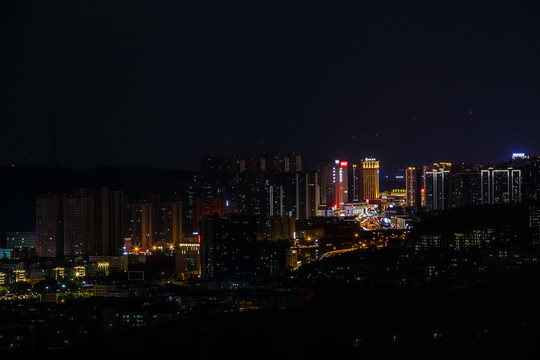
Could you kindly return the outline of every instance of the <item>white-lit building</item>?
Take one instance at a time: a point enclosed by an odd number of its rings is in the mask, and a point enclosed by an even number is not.
[[[335,160],[334,163],[323,163],[319,164],[319,172],[321,188],[321,205],[325,205],[329,208],[336,210],[344,210],[345,204],[349,201],[348,192],[348,176],[347,172],[348,162],[346,161]]]
[[[491,167],[487,169],[481,170],[481,204],[493,204],[516,203],[521,202],[521,188],[522,184],[521,179],[521,170],[515,169],[511,167],[504,169],[496,169]]]

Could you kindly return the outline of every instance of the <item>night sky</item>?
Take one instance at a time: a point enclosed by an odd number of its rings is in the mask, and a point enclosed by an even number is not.
[[[440,161],[499,162],[507,160],[514,151],[540,156],[540,8],[534,1],[480,2],[357,2],[351,1],[297,2],[115,1],[1,1],[0,6],[1,58],[0,103],[1,107],[0,164],[48,165],[50,157],[50,108],[54,105],[59,165],[67,167],[140,166],[197,170],[201,156],[208,152],[266,153],[296,151],[312,161],[355,160],[368,156],[380,159],[382,173],[397,173],[398,168]]]

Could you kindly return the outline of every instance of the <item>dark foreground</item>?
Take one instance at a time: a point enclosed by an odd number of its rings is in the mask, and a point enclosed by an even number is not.
[[[362,288],[343,285],[335,286],[328,284],[306,289],[307,294],[313,291],[314,296],[307,304],[286,310],[253,311],[202,316],[154,326],[83,338],[77,347],[66,350],[50,351],[48,355],[64,359],[145,358],[159,356],[206,359],[246,359],[371,358],[375,359],[411,356],[416,359],[437,359],[461,356],[484,358],[532,358],[540,347],[540,271],[536,269],[524,269],[503,274],[496,275],[474,288],[463,290],[445,289],[434,287],[409,287],[381,286]],[[12,356],[23,355],[13,351]]]

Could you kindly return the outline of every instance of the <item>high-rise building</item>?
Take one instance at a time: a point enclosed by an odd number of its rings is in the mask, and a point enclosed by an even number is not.
[[[188,278],[199,277],[201,269],[200,260],[200,245],[198,241],[198,237],[185,237],[182,242],[176,245],[178,249],[174,251],[175,263],[175,270],[183,281]]]
[[[127,197],[123,191],[114,191],[107,187],[102,187],[100,192],[96,197],[96,241],[91,244],[90,249],[90,254],[96,255],[121,255],[123,252],[125,230],[126,222],[125,211],[127,207]]]
[[[293,215],[296,219],[305,219],[316,216],[318,208],[320,204],[320,189],[318,175],[316,172],[307,171],[305,172],[296,172],[294,176],[295,192],[295,201]]]
[[[141,249],[148,251],[154,242],[155,227],[154,214],[154,207],[150,202],[144,201],[140,201],[138,202],[132,203],[127,206],[128,210],[128,223],[127,228],[129,237],[133,246],[137,246]]]
[[[220,197],[207,198],[201,197],[197,197],[194,199],[193,212],[193,221],[192,228],[193,232],[198,233],[199,231],[199,220],[206,217],[210,214],[215,212],[220,214],[220,216],[227,215],[229,208],[229,203],[225,200]]]
[[[468,206],[476,205],[480,204],[480,173],[477,167],[473,167],[465,164],[452,164],[450,171],[450,179],[451,195],[450,208],[458,208]]]
[[[36,194],[36,250],[39,257],[58,257],[63,256],[62,211],[62,204],[61,197],[56,194]]]
[[[414,167],[408,167],[405,172],[406,182],[406,206],[412,208],[417,209],[421,208],[421,194],[422,184],[422,173],[421,169]]]
[[[88,193],[84,188],[79,191],[72,194],[64,194],[62,199],[63,203],[63,236],[64,256],[86,256],[89,252],[89,245],[92,240],[96,238],[95,209],[95,193]]]
[[[511,167],[495,169],[493,166],[480,171],[481,176],[481,180],[480,184],[481,188],[481,204],[492,204],[515,203],[521,202],[521,170],[515,169]]]
[[[375,199],[379,199],[379,161],[373,158],[367,158],[360,161],[358,165],[359,169],[359,179],[358,192],[359,200]]]
[[[321,188],[321,204],[337,210],[344,210],[345,204],[349,201],[348,194],[348,174],[347,170],[348,166],[348,162],[346,161],[335,160],[334,163],[323,163],[319,164],[319,172]]]
[[[359,165],[356,163],[351,163],[351,168],[348,174],[349,176],[348,182],[349,186],[349,202],[358,202],[359,200]]]
[[[519,154],[513,154],[510,164],[513,169],[521,170],[522,185],[521,183],[522,193],[522,201],[535,202],[540,200],[540,157],[536,156],[527,156],[521,153]]]
[[[424,188],[425,206],[427,211],[437,210],[435,211],[445,210],[450,207],[451,192],[450,185],[450,173],[451,163],[436,163],[429,166],[424,166]]]
[[[137,246],[144,250],[149,250],[154,246],[161,246],[165,244],[181,243],[183,233],[182,202],[174,200],[166,201],[161,201],[159,194],[150,193],[142,199],[127,205],[127,220],[126,231],[132,245]]]
[[[255,257],[250,256],[250,252],[257,241],[257,226],[256,217],[247,215],[243,212],[239,213],[231,213],[220,218],[217,214],[211,214],[206,218],[200,219],[200,234],[201,244],[200,248],[201,268],[202,277],[206,279],[233,278],[239,278],[253,276],[252,268],[253,262],[257,260]]]
[[[180,243],[182,240],[183,229],[182,224],[182,202],[171,200],[173,201],[161,202],[159,209],[158,230],[158,237],[159,241],[171,244]]]

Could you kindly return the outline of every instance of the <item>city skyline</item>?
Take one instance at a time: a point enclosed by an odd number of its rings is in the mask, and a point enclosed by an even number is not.
[[[0,139],[0,352],[10,356],[45,354],[56,358],[147,357],[172,353],[181,357],[236,359],[259,357],[283,359],[424,356],[428,358],[454,357],[459,353],[478,358],[495,355],[521,359],[536,352],[540,333],[539,291],[540,261],[540,46],[540,7],[534,0],[433,2],[349,1],[290,2],[260,1],[205,2],[0,0],[0,113],[2,127]]]

